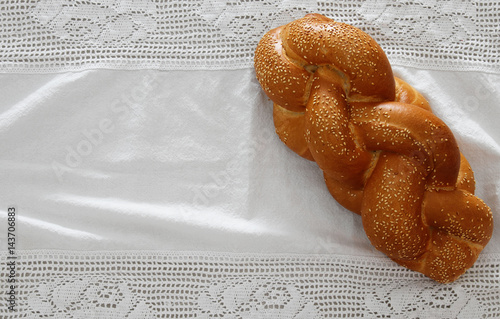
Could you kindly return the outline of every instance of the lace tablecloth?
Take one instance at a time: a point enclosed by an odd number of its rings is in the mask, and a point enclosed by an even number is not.
[[[30,0],[0,2],[0,198],[1,318],[500,318],[500,231],[496,228],[492,239],[473,268],[453,284],[441,285],[395,264],[372,248],[362,230],[360,218],[340,207],[330,196],[317,166],[291,153],[274,134],[270,102],[263,94],[255,78],[252,55],[259,39],[266,31],[314,11],[361,28],[374,37],[385,50],[397,74],[426,95],[436,114],[450,126],[476,174],[477,194],[492,208],[495,220],[500,220],[500,130],[495,122],[500,117],[500,29],[500,5],[495,1],[239,1],[98,1]]]

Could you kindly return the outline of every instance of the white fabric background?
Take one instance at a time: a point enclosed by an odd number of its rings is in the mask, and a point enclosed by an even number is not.
[[[94,70],[44,75],[5,75],[1,77],[7,97],[2,103],[2,175],[7,177],[2,202],[17,207],[19,219],[19,249],[119,250],[124,249],[206,250],[248,252],[336,253],[346,255],[376,255],[364,235],[359,217],[344,210],[331,198],[316,165],[293,154],[282,144],[274,133],[271,103],[260,90],[253,68],[228,71],[128,71]],[[484,82],[484,75],[476,72],[422,71],[397,67],[394,72],[412,83],[427,95],[436,112],[453,130],[462,150],[475,170],[478,194],[497,212],[500,166],[499,129],[494,122],[500,111],[495,105],[498,95],[492,89],[500,85],[500,77],[490,74]],[[500,252],[497,234],[485,251]]]
[[[73,4],[63,1],[28,1],[23,5],[5,5],[3,19],[2,43],[0,85],[0,224],[7,226],[7,206],[17,207],[16,248],[20,257],[18,271],[24,290],[19,291],[20,312],[8,312],[3,298],[0,311],[5,318],[48,316],[80,317],[206,317],[217,314],[226,318],[319,317],[469,318],[476,315],[499,315],[500,235],[499,227],[470,274],[445,288],[391,263],[371,247],[362,229],[360,217],[341,208],[328,194],[318,166],[293,154],[276,137],[272,123],[271,103],[260,90],[252,66],[252,54],[259,37],[268,29],[314,11],[363,27],[384,46],[397,74],[421,91],[429,100],[434,112],[449,125],[476,174],[477,194],[492,208],[495,220],[500,219],[500,130],[496,123],[500,113],[500,72],[498,61],[499,41],[491,35],[500,11],[498,4],[483,2],[471,3],[405,1],[393,4],[368,1],[326,3],[322,2],[266,1],[261,3],[190,1],[133,4],[126,2],[102,1]],[[165,288],[175,284],[190,285],[192,269],[207,279],[194,288],[176,291]],[[0,233],[3,262],[7,253],[6,231]],[[159,289],[139,285],[145,274]],[[165,306],[175,297],[186,308]],[[310,291],[304,280],[325,284]],[[284,291],[271,303],[268,291]],[[100,303],[106,291],[117,298]],[[164,265],[156,272],[142,264]],[[116,267],[126,267],[126,273],[116,273]],[[235,299],[248,306],[235,307]]]

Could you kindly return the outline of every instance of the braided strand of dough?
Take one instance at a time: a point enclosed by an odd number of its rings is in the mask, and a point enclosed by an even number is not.
[[[471,166],[460,152],[453,134],[443,121],[434,115],[428,103],[422,95],[407,83],[393,75],[388,59],[379,45],[364,32],[347,24],[339,23],[318,14],[309,14],[303,18],[272,30],[263,36],[255,51],[255,64],[256,76],[264,91],[273,102],[273,114],[276,131],[282,141],[297,154],[309,160],[315,161],[323,172],[327,188],[335,199],[347,209],[361,216],[365,233],[374,247],[399,264],[443,283],[454,281],[472,266],[492,235],[493,221],[491,210],[483,201],[474,195],[475,182]]]

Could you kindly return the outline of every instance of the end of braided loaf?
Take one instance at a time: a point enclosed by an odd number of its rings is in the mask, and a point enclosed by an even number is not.
[[[303,18],[272,30],[263,36],[255,52],[255,64],[256,76],[264,91],[273,102],[273,114],[276,131],[282,141],[297,154],[316,163],[323,171],[327,188],[335,199],[347,209],[361,216],[365,232],[372,245],[399,264],[443,283],[454,281],[472,266],[492,235],[493,221],[491,210],[483,201],[474,195],[475,182],[471,167],[460,151],[452,133],[446,124],[432,113],[430,105],[422,95],[407,83],[393,75],[388,59],[378,44],[368,35],[355,27],[337,22],[318,14],[308,14]]]

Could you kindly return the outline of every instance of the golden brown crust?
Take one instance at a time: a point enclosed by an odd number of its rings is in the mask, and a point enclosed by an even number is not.
[[[264,91],[275,103],[293,111],[305,112],[305,105],[307,101],[307,83],[311,75],[301,66],[290,62],[284,53],[279,34],[281,27],[267,33],[260,41],[255,54],[259,58],[255,60],[255,70],[260,83]]]
[[[332,196],[336,199],[335,200],[345,208],[361,216],[361,206],[363,198],[364,193],[362,188],[354,188],[344,184],[324,173],[324,178],[327,188]]]
[[[291,111],[282,107],[277,104],[273,104],[273,118],[276,131],[282,142],[288,146],[292,150],[299,155],[307,159],[312,161],[314,160],[311,154],[307,143],[305,139],[304,131],[305,119],[305,112],[297,112]]]
[[[379,159],[375,169],[365,185],[361,211],[363,225],[368,238],[375,247],[393,259],[412,259],[424,253],[429,239],[429,231],[421,217],[421,208],[425,186],[426,169],[405,156],[390,152],[383,152]]]
[[[395,77],[396,87],[395,94],[396,92],[395,101],[404,103],[411,104],[418,106],[429,111],[432,111],[429,103],[422,94],[402,79]]]
[[[323,171],[326,185],[333,197],[346,208],[361,215],[365,232],[373,245],[399,264],[422,273],[439,282],[452,282],[471,267],[492,235],[493,223],[491,209],[473,193],[475,185],[472,169],[460,151],[452,133],[445,123],[434,115],[427,100],[409,84],[393,75],[391,67],[383,51],[373,39],[360,30],[317,14],[310,14],[302,18],[270,31],[260,41],[255,54],[256,75],[264,91],[274,102],[273,116],[277,134],[287,146],[302,157],[315,161]]]

